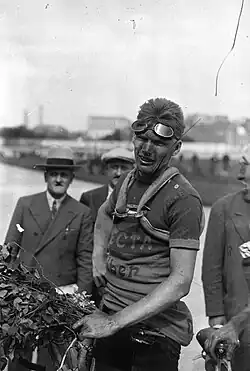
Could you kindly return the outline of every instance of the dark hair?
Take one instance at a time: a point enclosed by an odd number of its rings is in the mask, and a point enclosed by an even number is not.
[[[141,106],[137,116],[138,121],[139,120],[154,121],[158,119],[174,120],[174,130],[180,137],[184,131],[185,127],[184,120],[184,116],[181,107],[177,104],[167,99],[163,98],[157,98],[155,99],[151,99],[146,102]]]

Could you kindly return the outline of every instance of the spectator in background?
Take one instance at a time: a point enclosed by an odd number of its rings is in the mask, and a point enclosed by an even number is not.
[[[184,159],[184,155],[181,153],[178,158],[178,161],[179,165],[183,165]]]
[[[129,150],[121,148],[116,148],[107,152],[102,155],[101,159],[104,165],[104,172],[108,180],[108,184],[102,186],[84,193],[83,192],[80,198],[80,203],[84,204],[90,208],[92,212],[93,220],[96,220],[97,213],[100,207],[107,198],[112,193],[113,189],[121,175],[125,172],[132,170],[134,166],[134,153]]]
[[[250,147],[248,147],[242,155],[240,172],[237,178],[244,183],[245,187],[236,193],[230,194],[218,200],[212,207],[208,224],[203,257],[202,274],[203,287],[205,295],[206,313],[209,318],[209,325],[212,327],[229,323],[241,323],[241,317],[244,325],[237,329],[240,342],[240,346],[236,351],[233,360],[233,371],[250,371],[250,320],[247,313],[240,314],[250,303],[250,194]],[[231,336],[231,342],[234,344],[237,337],[233,331],[226,334]],[[226,331],[230,330],[230,324],[224,329],[222,328],[219,334],[224,336]]]
[[[192,173],[195,175],[201,175],[201,170],[200,166],[199,159],[198,155],[195,152],[191,158],[191,165]]]
[[[27,268],[37,268],[44,279],[48,279],[66,293],[72,293],[78,290],[91,293],[92,287],[93,222],[90,209],[80,203],[68,195],[67,191],[74,178],[74,173],[79,166],[75,165],[73,153],[69,147],[54,147],[49,151],[46,163],[35,165],[35,167],[44,169],[44,178],[46,186],[46,191],[22,197],[17,202],[5,239],[5,244],[9,247],[13,259],[22,262]],[[38,363],[47,365],[47,370],[51,366],[47,349],[38,349]],[[9,370],[22,371],[22,367],[19,360],[15,359]],[[30,353],[27,358],[31,357]]]
[[[230,168],[230,158],[228,154],[225,154],[222,159],[223,171],[228,172]]]
[[[218,171],[218,166],[219,160],[216,154],[213,154],[213,155],[210,160],[210,164],[209,168],[210,172],[210,175],[214,176],[217,175]]]
[[[99,208],[105,202],[112,192],[121,175],[125,172],[132,170],[135,161],[133,152],[126,149],[120,148],[115,148],[102,155],[101,159],[104,165],[104,171],[108,179],[108,184],[89,191],[81,195],[80,202],[87,206],[91,209],[92,215],[94,222],[95,222]],[[95,267],[93,264],[93,274],[95,283],[92,290],[93,299],[98,307],[99,306],[102,294],[103,288],[105,282],[96,281],[96,274]]]

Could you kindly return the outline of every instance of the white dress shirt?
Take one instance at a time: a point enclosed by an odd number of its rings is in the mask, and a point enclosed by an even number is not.
[[[47,191],[46,194],[47,194],[47,198],[50,210],[52,211],[52,206],[54,201],[56,201],[56,203],[57,211],[58,211],[61,205],[61,204],[65,198],[66,196],[66,194],[64,195],[59,199],[54,199],[51,194]]]

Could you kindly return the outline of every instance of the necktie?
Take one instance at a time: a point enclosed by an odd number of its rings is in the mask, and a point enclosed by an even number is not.
[[[51,214],[52,218],[53,219],[54,219],[57,212],[57,205],[56,200],[54,200],[52,206]]]

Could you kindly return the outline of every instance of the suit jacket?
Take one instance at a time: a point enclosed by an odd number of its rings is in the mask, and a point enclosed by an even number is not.
[[[244,190],[237,193],[228,195],[217,201],[213,206],[211,210],[207,231],[203,256],[202,274],[202,278],[205,297],[206,313],[208,317],[225,315],[228,319],[235,315],[247,306],[249,293],[248,286],[244,272],[244,264],[250,264],[250,258],[243,259],[240,252],[239,247],[245,242],[250,241],[250,200],[247,201],[244,195]]]
[[[94,222],[95,222],[99,208],[105,201],[108,195],[108,191],[109,191],[108,185],[104,185],[104,186],[91,190],[85,193],[82,193],[80,200],[81,203],[87,206],[91,209],[92,215]]]
[[[93,240],[93,223],[90,210],[68,195],[63,201],[54,219],[51,219],[51,213],[46,196],[45,192],[23,197],[21,197],[18,201],[11,220],[7,234],[4,243],[15,242],[21,245],[20,259],[26,266],[38,268],[43,275],[58,286],[68,285],[76,282],[80,290],[85,290],[91,293],[92,281],[92,262]],[[18,224],[24,229],[23,233],[18,231],[16,224]]]

